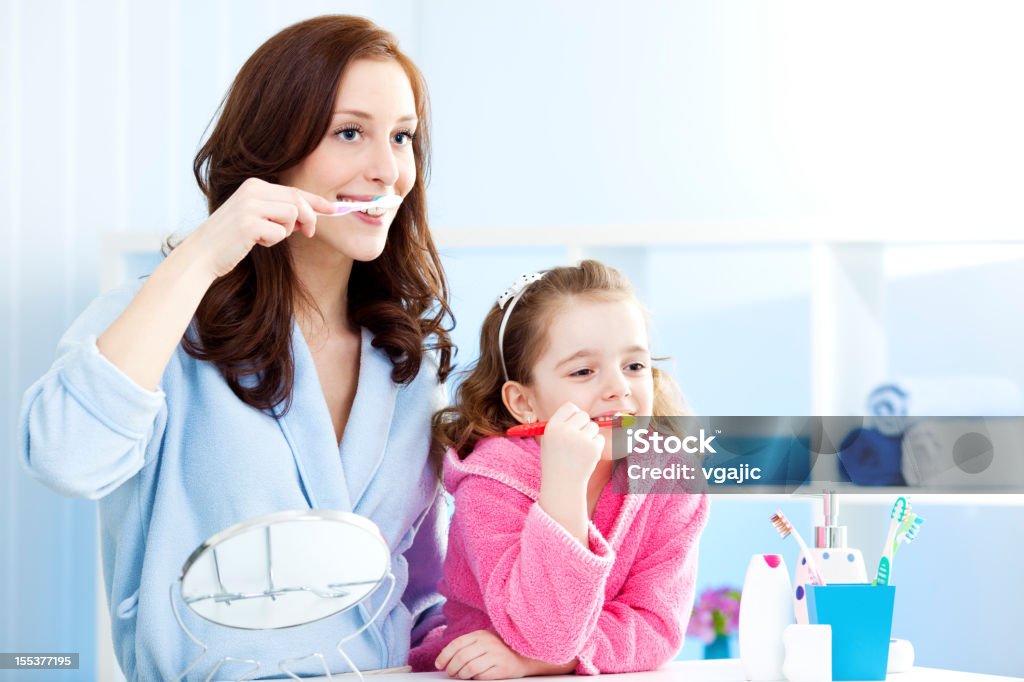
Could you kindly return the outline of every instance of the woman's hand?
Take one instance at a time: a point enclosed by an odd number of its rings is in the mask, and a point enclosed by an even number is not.
[[[280,242],[297,229],[310,238],[315,232],[316,212],[333,212],[333,203],[309,192],[250,178],[157,267],[130,304],[96,341],[100,352],[124,373],[144,389],[156,390],[167,365],[205,294],[214,280],[230,272],[256,244],[267,246]]]
[[[509,679],[535,675],[561,674],[571,672],[576,668],[576,661],[558,665],[547,663],[520,655],[509,648],[500,637],[491,631],[481,630],[456,638],[442,650],[435,661],[435,665],[438,670],[444,670],[450,677],[464,679],[487,680]]]
[[[335,205],[323,197],[292,187],[274,184],[255,178],[249,178],[185,240],[181,247],[192,250],[212,278],[220,277],[231,271],[256,244],[269,247],[283,240],[297,230],[311,238],[315,231],[317,212],[332,213]]]

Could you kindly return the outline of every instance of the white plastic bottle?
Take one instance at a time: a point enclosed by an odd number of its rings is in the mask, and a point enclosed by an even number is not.
[[[838,495],[826,492],[823,497],[824,508],[823,513],[824,525],[815,527],[815,546],[809,549],[815,564],[826,584],[867,583],[865,563],[861,551],[847,546],[847,528],[838,524]],[[802,551],[798,558],[793,580],[793,605],[797,623],[808,624],[808,618],[805,585],[810,582],[805,556]]]
[[[792,588],[787,567],[781,555],[771,554],[757,554],[752,557],[748,566],[741,596],[739,616],[739,639],[740,657],[746,681],[766,681],[783,679],[783,666],[785,654],[783,636],[785,628],[793,622]]]

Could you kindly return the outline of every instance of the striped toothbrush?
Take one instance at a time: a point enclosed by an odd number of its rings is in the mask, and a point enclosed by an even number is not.
[[[897,552],[901,544],[908,544],[916,538],[921,526],[926,519],[914,513],[908,513],[901,523],[897,532],[893,555]]]
[[[904,497],[898,497],[894,504],[890,516],[890,525],[881,556],[873,585],[889,585],[889,580],[893,555],[895,551],[897,534],[904,519],[908,514],[910,507],[909,501]]]
[[[781,510],[777,510],[770,518],[779,535],[783,539],[792,534],[802,550],[802,554],[806,559],[810,584],[819,586],[823,586],[826,584],[817,567],[813,557],[801,536],[795,529],[785,516]]]
[[[893,556],[890,561],[888,580],[891,582],[893,567],[892,559],[897,552],[901,544],[908,544],[916,538],[924,519],[916,514],[912,513],[906,513],[899,527],[893,545],[892,552]]]

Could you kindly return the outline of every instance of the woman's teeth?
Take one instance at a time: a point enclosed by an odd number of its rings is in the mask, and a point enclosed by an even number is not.
[[[386,209],[374,206],[357,211],[372,217],[380,217],[386,213]],[[340,203],[366,203],[364,202],[357,202],[353,200],[345,198],[339,198]]]

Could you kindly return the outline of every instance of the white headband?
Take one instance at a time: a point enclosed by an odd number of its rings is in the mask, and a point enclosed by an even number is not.
[[[504,357],[503,340],[506,326],[512,311],[524,290],[531,284],[543,278],[545,273],[524,273],[518,277],[508,289],[498,296],[497,301],[499,309],[505,309],[498,333],[498,339],[499,353],[505,380],[509,381],[509,377]]]

